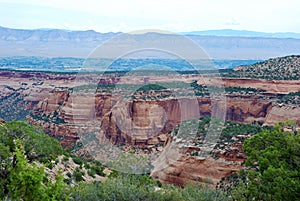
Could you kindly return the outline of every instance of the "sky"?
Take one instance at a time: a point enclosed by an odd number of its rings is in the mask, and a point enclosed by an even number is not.
[[[94,30],[100,32],[127,32],[145,29],[159,29],[174,32],[181,32],[207,30],[227,29],[246,30],[266,32],[295,32],[300,33],[300,0],[251,0],[246,1],[240,0],[145,0],[50,0],[0,0],[0,26],[12,28],[32,29],[41,28],[53,28],[73,30]]]

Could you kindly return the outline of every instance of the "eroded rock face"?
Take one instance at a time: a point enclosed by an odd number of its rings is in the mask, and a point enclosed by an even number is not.
[[[41,120],[39,121],[31,117],[28,119],[31,123],[41,125],[54,136],[59,138],[65,147],[71,148],[80,137],[86,133],[96,132],[112,142],[110,143],[146,149],[154,149],[158,145],[167,147],[169,143],[173,141],[170,137],[161,137],[184,120],[195,118],[202,116],[211,116],[212,102],[217,105],[217,102],[205,97],[199,97],[195,99],[184,98],[180,99],[146,100],[122,100],[110,94],[76,94],[76,98],[69,90],[54,90],[48,99],[41,101],[36,108],[37,115],[42,116],[49,116],[54,119],[53,115],[55,111],[58,118],[64,120],[64,123],[46,122]],[[172,162],[162,161],[157,166],[152,173],[153,177],[165,183],[170,183],[178,185],[184,185],[188,182],[193,181],[198,181],[214,185],[223,177],[231,174],[242,167],[241,163],[245,160],[245,155],[242,151],[242,143],[228,144],[219,149],[215,150],[215,157],[210,156],[205,158],[192,156],[190,154],[194,148],[188,147],[177,147],[176,158]],[[220,104],[218,110],[222,110],[226,109],[227,119],[237,121],[250,123],[254,120],[264,120],[272,108],[272,104],[270,100],[266,100],[260,99],[254,96],[227,96],[226,107]],[[190,107],[196,102],[198,106],[196,112],[195,107]],[[164,168],[158,168],[163,164]]]
[[[6,120],[25,120],[27,115],[33,110],[34,106],[45,99],[53,99],[48,95],[57,87],[64,88],[68,88],[74,86],[75,84],[73,81],[75,77],[74,75],[62,74],[57,74],[37,72],[26,72],[4,71],[0,71],[0,111],[1,109],[0,117]],[[49,101],[50,105],[51,103],[56,100]],[[46,110],[51,109],[51,108],[43,108]],[[64,99],[59,98],[59,100],[64,101]],[[53,111],[57,108],[52,108],[52,112]]]
[[[296,120],[299,126],[298,118],[300,114],[299,107],[274,104],[276,93],[286,93],[300,90],[300,81],[275,81],[240,79],[223,79],[225,87],[249,87],[267,90],[269,94],[250,94],[246,95],[236,94],[227,94],[225,102],[204,97],[169,97],[158,99],[142,99],[121,98],[118,94],[90,91],[85,91],[74,93],[70,88],[81,84],[79,77],[77,83],[73,83],[74,77],[60,76],[56,79],[54,75],[44,74],[21,74],[9,72],[0,74],[1,89],[0,94],[1,101],[11,97],[15,100],[14,95],[20,98],[19,106],[25,106],[28,110],[33,111],[31,115],[27,116],[27,120],[32,124],[41,126],[52,136],[60,140],[62,145],[67,148],[75,148],[88,134],[95,133],[100,138],[104,138],[111,143],[115,144],[152,150],[164,151],[174,140],[166,133],[184,120],[206,116],[211,116],[213,108],[218,113],[225,112],[227,120],[249,123],[255,121],[269,125],[273,125],[279,121],[289,120]],[[242,167],[241,164],[245,159],[241,143],[228,144],[215,150],[214,155],[209,157],[191,156],[193,149],[201,149],[201,147],[196,148],[185,145],[181,146],[179,142],[173,151],[164,154],[155,163],[155,168],[151,175],[165,183],[171,183],[179,185],[183,185],[190,181],[200,181],[214,185],[223,177],[229,175]],[[201,78],[198,83],[214,84],[214,83]],[[101,80],[100,83],[113,83],[117,80]],[[137,82],[143,83],[143,79],[136,78]],[[198,78],[190,75],[190,81]],[[163,77],[154,81],[166,81]],[[96,83],[93,77],[89,78],[92,83]],[[133,80],[125,80],[127,84]],[[181,77],[175,77],[178,82]],[[8,87],[7,82],[13,82]],[[148,78],[150,83],[152,78]]]
[[[292,106],[286,105],[276,104],[278,105],[275,105],[271,108],[266,117],[264,123],[267,125],[274,125],[279,122],[285,120],[292,120],[296,121],[297,125],[300,125],[300,118],[299,120],[300,114],[300,108],[296,106]]]
[[[189,156],[181,156],[180,158],[171,164],[168,164],[168,167],[158,171],[153,171],[151,175],[154,179],[160,180],[162,183],[169,184],[173,184],[177,185],[182,186],[190,182],[200,182],[211,185],[216,185],[223,177],[227,177],[241,169],[242,167],[241,163],[237,163],[233,161],[226,161],[222,159],[215,159],[211,157],[203,158],[197,158]]]
[[[226,104],[227,104],[226,108],[226,119],[228,120],[240,122],[250,123],[254,121],[254,120],[258,121],[260,120],[264,122],[267,115],[268,115],[272,108],[272,101],[270,100],[259,99],[258,97],[254,96],[239,96],[238,98],[236,97],[228,97]]]
[[[228,176],[236,172],[242,168],[242,163],[245,161],[246,157],[242,150],[242,142],[229,143],[213,149],[209,156],[199,155],[196,156],[192,154],[195,151],[200,151],[205,148],[200,146],[196,147],[187,146],[182,140],[174,139],[170,137],[166,144],[164,150],[156,161],[153,162],[154,168],[150,175],[155,179],[157,179],[166,184],[174,184],[182,186],[190,182],[200,182],[214,186],[224,177]],[[245,138],[250,136],[241,136]]]
[[[188,119],[199,117],[199,111],[197,99],[190,99],[186,98],[148,101],[130,100],[122,100],[109,94],[77,94],[75,95],[66,90],[54,90],[49,96],[38,104],[32,116],[27,118],[32,124],[41,125],[44,129],[48,130],[51,135],[59,138],[63,137],[62,143],[66,145],[65,141],[76,140],[76,131],[78,135],[85,132],[92,132],[96,129],[101,129],[106,137],[113,143],[137,145],[142,146],[147,146],[149,141],[161,134],[165,133],[172,129],[182,121]],[[207,99],[203,99],[204,104],[199,103],[202,114],[210,114],[210,108]],[[198,110],[192,107],[193,104]]]
[[[222,113],[226,108],[226,119],[241,122],[250,123],[255,120],[260,120],[264,121],[267,115],[272,110],[272,104],[270,100],[266,100],[260,99],[254,96],[236,97],[227,97],[226,105],[213,101],[209,98],[205,97],[191,98],[174,98],[158,100],[123,100],[110,94],[73,94],[67,90],[55,90],[50,93],[49,97],[38,103],[33,115],[27,119],[33,124],[40,125],[52,135],[62,139],[62,144],[69,146],[67,142],[78,140],[77,134],[86,133],[101,129],[106,137],[113,143],[147,146],[149,140],[162,134],[166,133],[183,121],[189,119],[198,118],[201,116],[211,116],[212,102],[213,102],[215,109]]]
[[[161,134],[167,133],[168,131],[172,129],[182,121],[185,120],[199,117],[199,110],[197,100],[193,99],[181,98],[183,99],[172,99],[148,101],[130,100],[131,101],[120,100],[112,107],[111,111],[104,116],[102,122],[102,128],[106,134],[106,137],[117,143],[128,143],[132,145],[147,145],[149,140],[151,140]]]
[[[222,78],[218,80],[225,86],[223,87],[232,87],[253,88],[265,90],[268,92],[277,93],[284,93],[295,92],[300,91],[300,80],[267,80],[261,79],[241,78]],[[209,85],[215,86],[218,79],[215,79],[213,83],[209,78],[201,78],[203,79],[199,79],[198,84]]]
[[[219,104],[207,97],[197,97],[197,99],[187,98],[169,98],[158,100],[135,100],[129,99],[125,100],[108,93],[97,93],[96,95],[91,93],[77,93],[75,97],[70,90],[53,90],[49,97],[40,102],[35,109],[35,115],[50,118],[49,123],[45,119],[37,120],[34,116],[27,119],[33,124],[41,125],[54,136],[60,139],[62,144],[69,149],[74,146],[76,141],[81,141],[83,136],[87,133],[97,133],[98,137],[108,139],[110,143],[150,150],[157,149],[157,145],[161,146],[160,151],[166,150],[166,147],[174,140],[165,134],[184,120],[195,118],[202,116],[211,116],[212,104],[219,110],[226,110],[226,119],[236,121],[250,123],[254,121],[270,122],[270,113],[272,117],[273,106],[272,100],[259,98],[255,94],[242,96],[230,95],[227,96],[226,105]],[[206,157],[192,156],[191,153],[195,148],[186,146],[180,146],[176,147],[176,158],[174,159],[167,154],[166,160],[158,159],[160,162],[154,164],[153,178],[158,179],[164,183],[170,183],[182,186],[191,181],[198,181],[206,183],[210,185],[216,185],[221,178],[229,175],[235,172],[242,167],[242,163],[246,157],[242,150],[242,143],[236,143],[234,144],[228,144],[213,151],[214,155]],[[198,107],[191,107],[196,102]]]

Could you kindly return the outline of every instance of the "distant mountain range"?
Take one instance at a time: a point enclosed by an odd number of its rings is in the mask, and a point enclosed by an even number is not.
[[[107,40],[121,33],[101,33],[90,30],[86,31],[73,31],[57,29],[37,29],[33,30],[19,29],[13,29],[0,27],[0,57],[11,56],[32,56],[55,57],[76,57],[85,58],[97,47],[102,44]],[[210,58],[215,59],[242,60],[240,59],[260,60],[289,55],[300,55],[300,35],[296,33],[276,33],[274,34],[248,31],[221,30],[211,31],[189,32],[183,33],[200,46],[208,54]],[[166,38],[166,34],[151,33],[141,34],[132,40],[146,40],[157,43],[162,43]],[[182,48],[180,44],[174,42],[175,48]],[[128,44],[132,41],[128,40],[123,42]]]
[[[0,25],[0,40],[7,41],[42,41],[47,42],[54,41],[52,42],[59,41],[71,41],[76,42],[83,41],[87,42],[96,41],[103,41],[108,39],[119,33],[115,33],[111,32],[107,33],[102,33],[96,32],[92,30],[82,31],[72,31],[61,29],[35,29],[31,30],[27,29],[14,29],[2,27]]]
[[[255,37],[274,38],[289,38],[300,39],[300,33],[288,32],[279,32],[271,33],[261,32],[242,30],[223,29],[221,30],[215,30],[197,31],[187,32],[183,32],[180,34],[188,35],[207,36],[221,36],[240,37]]]

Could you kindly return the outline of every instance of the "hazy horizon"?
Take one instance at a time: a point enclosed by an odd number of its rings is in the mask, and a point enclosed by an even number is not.
[[[277,32],[267,32],[250,30],[242,29],[206,29],[202,30],[184,31],[175,32],[171,32],[169,33],[180,34],[184,34],[202,32],[202,33],[209,32],[219,32],[221,33],[222,31],[227,32],[227,31],[240,32],[251,32],[255,33],[274,34],[278,34],[282,33],[283,34],[287,33],[296,34],[300,34],[300,31],[298,32],[281,31]],[[120,31],[112,32],[114,31],[102,32],[92,29],[72,29],[54,28],[45,27],[33,28],[28,28],[10,27],[4,26],[0,24],[0,27],[3,28],[9,29],[24,30],[56,30],[71,31],[94,31],[100,33],[125,33],[127,32]],[[157,32],[161,31],[158,29],[146,29],[144,30],[149,30],[150,33],[153,30],[154,32],[159,31]]]
[[[156,29],[167,30],[173,32],[184,32],[214,30],[230,29],[237,30],[243,30],[272,33],[279,32],[289,32],[300,33],[300,2],[295,0],[279,1],[270,1],[272,0],[260,1],[256,0],[247,2],[234,0],[225,1],[217,0],[213,0],[195,1],[191,0],[183,1],[176,0],[172,1],[147,1],[129,0],[125,2],[113,0],[108,1],[86,0],[87,1],[56,0],[44,2],[45,1],[29,0],[25,2],[19,0],[3,0],[0,4],[0,9],[1,15],[0,22],[0,26],[11,28],[24,29],[49,29],[82,30],[93,30],[104,33],[109,32],[127,32],[144,29]]]

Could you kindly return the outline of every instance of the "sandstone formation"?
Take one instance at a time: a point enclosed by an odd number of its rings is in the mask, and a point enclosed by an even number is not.
[[[171,99],[146,101],[134,100],[121,100],[109,94],[79,94],[73,95],[69,90],[54,90],[49,97],[38,103],[32,116],[27,118],[31,123],[40,125],[54,136],[62,138],[62,142],[65,146],[71,141],[75,141],[80,133],[93,131],[93,125],[97,123],[97,129],[103,130],[105,136],[114,143],[137,145],[147,145],[149,140],[161,134],[166,133],[184,120],[205,116],[211,116],[211,99],[207,97],[189,98],[177,98]],[[264,122],[267,115],[272,107],[272,101],[268,100],[260,99],[256,96],[228,96],[226,102],[226,119],[241,122],[250,123],[255,120]],[[215,110],[223,111],[225,106],[220,104],[215,104]]]
[[[245,159],[245,155],[243,153],[241,143],[237,143],[222,145],[222,148],[214,148],[212,154],[207,156],[201,155],[194,156],[192,153],[196,150],[201,152],[202,147],[189,146],[181,140],[176,140],[176,136],[174,141],[171,139],[167,141],[164,150],[159,157],[153,163],[154,169],[150,175],[155,179],[157,179],[166,184],[174,184],[182,186],[189,182],[201,182],[210,185],[215,185],[224,177],[228,176],[242,168],[242,163]]]
[[[300,80],[271,80],[248,78],[227,78],[217,79],[216,78],[214,82],[208,78],[201,78],[203,79],[199,79],[198,84],[209,85],[215,86],[215,82],[219,82],[218,81],[224,85],[224,87],[236,87],[249,88],[253,88],[265,90],[268,92],[275,93],[281,93],[285,94],[291,92],[296,92],[300,91]]]
[[[153,162],[154,170],[151,175],[165,183],[173,183],[182,185],[190,181],[200,181],[214,185],[223,177],[229,175],[242,167],[241,163],[245,160],[245,154],[241,151],[242,143],[227,144],[214,150],[213,155],[204,157],[191,155],[195,150],[200,151],[206,148],[191,146],[187,141],[172,138],[168,133],[184,120],[208,116],[220,116],[224,113],[227,120],[249,123],[260,122],[260,124],[273,125],[279,121],[289,120],[296,120],[298,125],[300,112],[299,107],[276,103],[277,97],[290,92],[300,91],[300,81],[275,81],[256,79],[211,78],[197,75],[168,76],[155,77],[147,76],[147,83],[156,83],[172,81],[179,81],[190,83],[195,80],[200,84],[211,86],[218,86],[223,83],[223,87],[233,87],[254,88],[266,90],[266,92],[242,94],[236,93],[226,95],[224,100],[217,97],[201,96],[168,96],[171,92],[163,91],[157,92],[150,91],[147,95],[151,98],[144,98],[144,92],[140,92],[139,98],[132,98],[122,91],[111,92],[109,88],[101,89],[89,88],[90,85],[97,83],[111,85],[119,82],[125,85],[136,84],[144,84],[145,76],[122,79],[113,79],[110,75],[100,79],[95,75],[58,75],[43,73],[30,73],[4,71],[0,73],[0,96],[2,105],[0,117],[6,120],[6,116],[12,112],[26,111],[27,119],[31,124],[42,126],[48,134],[58,139],[64,147],[72,149],[77,153],[87,144],[86,139],[97,143],[101,142],[116,144],[125,150],[141,150],[142,154],[155,152],[161,155]],[[77,86],[84,86],[79,90],[75,90]],[[164,153],[171,146],[172,151]],[[173,153],[175,159],[171,161]]]
[[[138,148],[142,148],[153,152],[157,151],[161,153],[171,140],[170,137],[162,137],[170,130],[184,120],[211,115],[211,106],[212,100],[207,97],[198,97],[196,100],[198,107],[191,107],[194,103],[196,99],[191,98],[156,100],[120,100],[110,94],[76,94],[76,96],[67,90],[53,90],[49,98],[42,101],[38,104],[34,113],[37,116],[48,116],[50,120],[47,124],[44,120],[37,120],[32,117],[28,117],[28,121],[34,124],[40,125],[50,132],[52,136],[57,137],[65,147],[70,148],[76,147],[76,143],[84,141],[90,136],[85,133],[94,133],[98,139],[105,137],[109,143]],[[180,153],[177,159],[171,165],[157,171],[153,171],[152,176],[165,183],[171,183],[179,185],[183,185],[190,181],[198,181],[216,185],[219,180],[223,177],[231,174],[242,167],[241,163],[245,160],[245,156],[242,151],[241,144],[233,145],[230,144],[215,151],[216,159],[211,156],[207,158],[195,157],[190,157],[192,147],[178,148]],[[238,96],[232,95],[227,97],[226,104],[226,118],[229,120],[250,123],[256,120],[264,122],[266,118],[272,109],[272,100],[262,99],[254,95]],[[59,119],[63,119],[64,123],[51,122],[54,118],[54,112]],[[217,109],[224,110],[224,105],[219,105]]]
[[[265,119],[264,123],[267,125],[273,125],[280,121],[287,120],[292,120],[296,121],[297,125],[300,125],[300,118],[299,120],[300,114],[300,108],[296,106],[285,105],[281,104],[276,104],[278,105],[273,106],[271,110],[268,113]]]

